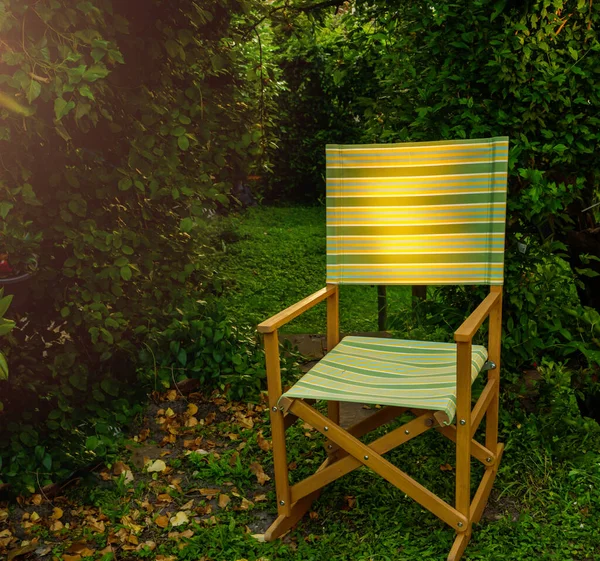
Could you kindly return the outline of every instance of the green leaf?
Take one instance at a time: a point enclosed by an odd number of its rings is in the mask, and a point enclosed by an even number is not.
[[[62,318],[65,318],[69,316],[70,314],[70,309],[66,306],[62,308],[60,312]]]
[[[30,429],[30,430],[23,431],[19,433],[20,440],[28,447],[34,447],[38,442],[38,433],[34,430]]]
[[[186,129],[182,126],[180,126],[173,128],[171,131],[171,135],[176,136],[178,137],[183,135],[186,133]]]
[[[13,295],[9,295],[2,297],[0,300],[0,318],[2,318],[8,309],[12,301],[13,297]]]
[[[81,86],[80,86],[78,92],[79,90],[80,95],[88,98],[94,101],[95,101],[94,95],[93,94],[89,86],[87,85],[83,85]]]
[[[185,366],[187,363],[187,355],[186,351],[183,348],[179,350],[177,357],[177,359],[182,366]]]
[[[14,206],[13,203],[6,201],[2,201],[4,202],[0,202],[0,217],[5,220],[7,216],[10,211]]]
[[[131,255],[134,254],[134,250],[132,247],[125,245],[123,245],[121,249],[122,252],[127,255]]]
[[[112,334],[106,329],[102,327],[99,330],[102,337],[107,343],[111,345],[114,343],[114,339]]]
[[[94,61],[94,62],[98,62],[106,55],[106,51],[104,49],[100,48],[95,48],[91,50],[91,55]]]
[[[6,335],[8,333],[14,328],[15,324],[14,320],[9,320],[5,318],[0,323],[0,336]]]
[[[93,450],[97,448],[99,443],[99,440],[97,436],[91,436],[86,439],[86,448],[90,450]]]
[[[84,116],[90,113],[91,109],[91,104],[85,102],[79,101],[77,104],[75,115],[75,120],[79,120]]]
[[[122,256],[115,260],[114,264],[116,265],[114,266],[120,267],[120,268],[125,266],[128,265],[129,261],[126,257]]]
[[[9,375],[8,366],[7,362],[3,354],[0,351],[0,380],[7,380]]]
[[[168,53],[171,58],[175,58],[179,54],[182,59],[186,58],[185,57],[185,53],[181,45],[177,42],[171,39],[170,39],[165,42],[165,47]]]
[[[187,136],[179,136],[178,139],[178,145],[180,149],[185,151],[188,149],[190,144],[189,140]]]
[[[52,469],[52,458],[49,454],[45,454],[42,461],[42,464],[45,469],[49,471]]]
[[[28,102],[31,103],[41,94],[41,84],[35,80],[32,79],[29,84],[26,90],[26,97]]]
[[[61,97],[55,99],[54,105],[55,117],[58,122],[66,115],[75,107],[75,103],[72,101],[68,102]]]
[[[114,381],[108,379],[104,379],[100,384],[102,390],[108,394],[114,396],[112,397],[117,397],[118,395],[118,387],[114,382]]]
[[[103,65],[98,64],[94,64],[85,70],[83,76],[83,80],[90,82],[93,82],[97,80],[105,77],[109,74],[109,70]]]
[[[182,114],[179,117],[179,121],[183,124],[189,124],[191,123],[191,119],[186,115]]]
[[[123,64],[125,63],[125,61],[122,54],[119,50],[114,49],[110,49],[108,52],[109,57],[116,62]]]
[[[132,271],[130,267],[128,266],[122,266],[120,270],[120,274],[123,280],[128,281],[132,278]]]
[[[564,153],[567,149],[567,148],[568,147],[563,144],[558,144],[554,146],[554,150],[560,154]]]
[[[129,178],[125,177],[125,178],[120,179],[118,183],[118,189],[122,191],[126,191],[130,189],[133,184],[132,180]]]
[[[187,217],[183,219],[182,219],[180,223],[180,230],[183,232],[189,233],[191,231],[195,224],[194,220],[191,218]]]

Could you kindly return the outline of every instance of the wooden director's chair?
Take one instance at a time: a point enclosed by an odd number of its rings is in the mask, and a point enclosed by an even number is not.
[[[327,286],[260,324],[258,330],[264,333],[278,516],[264,537],[271,541],[288,531],[304,515],[324,486],[364,464],[455,529],[456,537],[447,559],[458,560],[471,538],[473,524],[481,520],[504,448],[498,441],[500,347],[508,146],[508,137],[486,139],[379,145],[329,145],[327,151]],[[489,294],[453,335],[456,343],[415,342],[381,338],[346,337],[339,341],[339,284],[403,285],[490,284]],[[432,428],[456,443],[456,496],[452,507],[384,458],[383,454]],[[287,392],[282,392],[277,329],[325,299],[327,307],[327,354]],[[294,485],[289,485],[285,438],[286,429],[299,417],[326,436],[327,459],[313,475]],[[366,419],[345,429],[340,426],[340,402],[344,401],[386,406]],[[408,411],[416,418],[367,445],[358,438]],[[471,455],[485,466],[485,472],[473,499],[470,492]],[[476,404],[472,408],[471,385],[480,372],[487,370],[488,381]],[[472,344],[473,336],[489,316],[488,348]],[[485,446],[473,438],[484,415],[485,419]],[[328,417],[311,406],[317,399],[328,401]]]

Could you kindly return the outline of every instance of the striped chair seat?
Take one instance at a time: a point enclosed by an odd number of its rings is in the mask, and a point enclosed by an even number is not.
[[[283,395],[290,398],[301,398],[364,403],[434,410],[444,413],[447,418],[446,424],[452,424],[456,409],[456,344],[350,336],[345,338]],[[488,354],[484,346],[472,345],[471,377],[473,382],[486,362]]]

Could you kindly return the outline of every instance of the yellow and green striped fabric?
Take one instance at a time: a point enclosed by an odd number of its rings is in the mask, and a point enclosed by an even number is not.
[[[394,144],[352,145],[328,145],[326,149],[327,169],[327,282],[337,284],[503,284],[503,279],[508,143],[507,136],[487,139]]]
[[[344,339],[283,395],[290,398],[305,398],[431,409],[445,413],[448,424],[452,423],[456,409],[456,344],[349,336]],[[471,376],[474,381],[487,359],[487,351],[484,346],[473,345]]]

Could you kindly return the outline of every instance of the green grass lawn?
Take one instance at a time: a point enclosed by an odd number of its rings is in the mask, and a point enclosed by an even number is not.
[[[6,506],[0,502],[0,537],[16,551],[19,546],[49,553],[58,561],[201,561],[445,561],[455,533],[409,497],[363,467],[328,486],[301,522],[282,540],[266,544],[259,539],[277,515],[272,452],[265,443],[271,437],[267,404],[229,402],[222,396],[199,391],[186,396],[174,390],[154,396],[131,439],[112,463],[67,489],[66,496],[32,498]],[[534,398],[504,384],[499,439],[507,445],[488,507],[463,557],[464,561],[600,561],[600,427],[592,420],[576,423],[577,405],[558,392],[549,406],[540,401],[535,412],[525,412],[522,397]],[[324,208],[270,208],[260,207],[214,222],[205,240],[217,240],[222,249],[211,257],[213,267],[227,278],[224,304],[236,322],[255,324],[325,285]],[[385,455],[389,460],[450,504],[454,496],[455,460],[453,446],[433,430]],[[293,483],[311,474],[325,457],[323,436],[298,422],[288,430],[288,460]],[[370,287],[342,287],[342,330],[349,331],[377,330],[376,291]],[[326,311],[322,305],[289,325],[289,332],[324,332]],[[390,309],[411,312],[408,289],[390,290]],[[472,493],[476,488],[484,468],[473,460]],[[148,469],[158,458],[164,465],[157,471]],[[484,382],[480,376],[473,389],[476,395]],[[381,435],[381,429],[368,437],[366,442]],[[423,337],[436,335],[423,330]]]
[[[221,233],[221,251],[215,256],[214,268],[230,282],[223,301],[234,322],[256,324],[325,286],[326,275],[325,268],[325,207],[252,207],[242,214],[223,218],[217,226]],[[375,286],[342,286],[340,293],[340,325],[343,332],[377,331],[377,296]],[[282,331],[290,333],[325,333],[325,305],[321,304],[288,324]],[[388,306],[390,311],[406,308],[410,301],[410,287],[388,287]]]
[[[43,504],[29,500],[8,510],[7,534],[40,539],[35,548],[51,551],[57,561],[144,561],[445,561],[455,533],[418,504],[364,467],[327,486],[308,514],[284,539],[269,543],[260,542],[260,536],[277,516],[272,452],[259,445],[259,435],[270,438],[267,407],[200,397],[199,393],[185,397],[175,393],[170,397],[156,395],[141,425],[151,432],[145,442],[132,442],[119,458],[121,469],[130,469],[129,481],[109,466],[99,475],[94,473],[51,503],[38,495]],[[585,442],[586,450],[574,445],[572,458],[558,460],[539,443],[534,419],[524,425],[511,420],[504,411],[502,436],[506,449],[490,502],[463,557],[464,561],[594,561],[600,559],[600,457],[597,437]],[[452,503],[455,477],[453,446],[433,430],[389,453],[385,457],[444,499]],[[294,483],[312,473],[325,457],[323,436],[299,422],[289,429],[288,458]],[[141,461],[145,455],[162,458],[163,466],[157,473],[147,473]],[[482,465],[473,460],[473,492],[482,473]],[[59,504],[65,526],[57,530],[52,519]],[[187,426],[192,402],[197,406],[191,410],[202,424]],[[256,466],[272,479],[262,481],[255,476]],[[34,512],[42,517],[33,525],[28,521]],[[71,555],[85,546],[87,553],[76,558]],[[168,435],[174,435],[169,444],[156,445]],[[143,459],[147,467],[155,460]],[[184,516],[181,525],[174,516]]]

